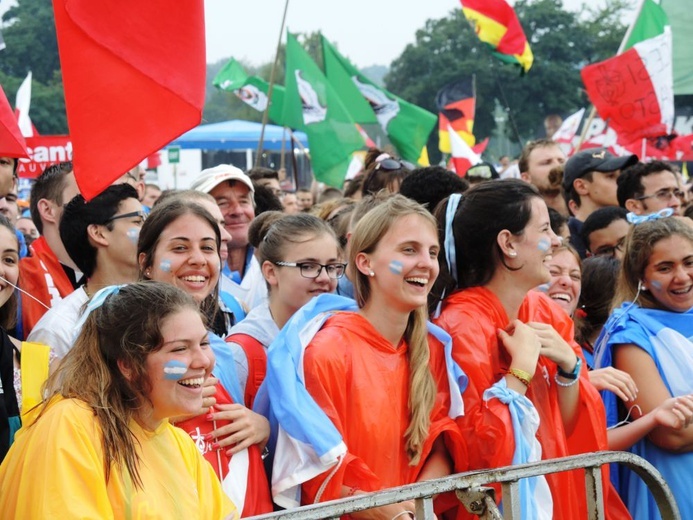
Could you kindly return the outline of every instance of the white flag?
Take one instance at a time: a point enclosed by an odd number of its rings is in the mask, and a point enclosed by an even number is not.
[[[17,113],[18,125],[23,136],[26,137],[33,137],[34,133],[32,123],[29,117],[29,113],[31,100],[31,86],[32,74],[30,70],[27,76],[18,89],[16,96],[15,106]]]

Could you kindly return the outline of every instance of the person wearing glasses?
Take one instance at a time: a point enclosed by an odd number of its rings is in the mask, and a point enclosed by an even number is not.
[[[72,347],[75,337],[74,328],[82,314],[84,306],[97,291],[110,285],[134,282],[138,276],[137,251],[137,239],[145,217],[135,189],[127,184],[112,185],[87,203],[81,195],[76,196],[64,207],[60,227],[60,238],[69,256],[83,274],[86,283],[52,307],[38,322],[29,335],[28,341],[48,345],[58,358],[63,358]]]
[[[288,320],[304,305],[317,295],[335,292],[338,281],[344,274],[346,265],[342,259],[340,246],[334,231],[324,220],[306,213],[287,215],[276,211],[263,214],[254,221],[249,232],[250,243],[257,244],[256,252],[268,289],[268,297],[265,302],[251,310],[245,319],[232,328],[226,341],[234,346],[241,355],[237,357],[237,370],[246,405],[252,407],[255,396],[266,372],[266,350]]]
[[[611,206],[605,208],[601,208],[592,213],[584,222],[581,232],[583,241],[587,249],[587,256],[609,256],[622,261],[625,241],[630,225],[627,219],[628,211],[620,207]]]
[[[675,215],[680,217],[683,213],[683,207],[685,199],[685,193],[673,168],[670,164],[660,161],[655,161],[648,163],[639,162],[624,171],[618,182],[618,205],[639,216],[651,214],[670,207]]]
[[[264,472],[261,455],[269,434],[269,425],[266,419],[246,408],[236,374],[233,350],[210,327],[219,311],[218,297],[221,262],[220,252],[221,236],[219,222],[199,202],[175,196],[154,207],[142,228],[137,245],[137,252],[141,279],[167,283],[182,289],[196,301],[206,321],[210,346],[217,361],[211,372],[213,376],[204,382],[202,406],[196,413],[186,417],[173,417],[172,422],[192,437],[200,452],[213,467],[227,494],[238,507],[243,516],[254,516],[272,511],[267,478]]]

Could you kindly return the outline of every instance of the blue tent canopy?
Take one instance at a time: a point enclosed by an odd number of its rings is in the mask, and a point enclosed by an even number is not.
[[[240,120],[233,120],[224,122],[201,125],[187,132],[169,144],[186,149],[233,150],[256,149],[259,141],[262,125],[259,123]],[[283,138],[285,142],[284,146],[286,150],[290,149],[291,144],[289,131],[279,126],[266,124],[263,143],[263,149],[271,151],[281,151]],[[296,131],[293,135],[304,147],[308,148],[308,141],[305,133]]]

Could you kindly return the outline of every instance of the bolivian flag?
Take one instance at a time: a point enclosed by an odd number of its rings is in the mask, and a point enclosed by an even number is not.
[[[511,6],[504,0],[461,0],[462,7],[464,15],[473,25],[480,40],[491,47],[494,55],[505,62],[520,65],[524,74],[528,72],[533,62],[533,55],[516,14]]]

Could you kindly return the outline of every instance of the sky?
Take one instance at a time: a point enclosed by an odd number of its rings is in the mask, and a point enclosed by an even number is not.
[[[460,9],[460,0],[349,0],[345,1],[325,0],[289,0],[286,26],[292,32],[312,32],[320,30],[330,40],[336,43],[340,51],[360,68],[372,65],[388,65],[402,53],[408,43],[414,43],[416,31],[424,26],[426,20],[445,17],[454,9]],[[208,63],[232,57],[252,65],[260,65],[271,61],[275,52],[285,4],[285,0],[252,0],[241,3],[235,0],[205,0]],[[563,0],[567,9],[575,11],[580,9],[583,3],[591,7],[604,5],[605,0]]]

